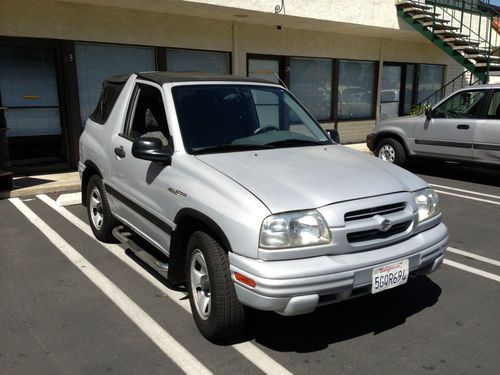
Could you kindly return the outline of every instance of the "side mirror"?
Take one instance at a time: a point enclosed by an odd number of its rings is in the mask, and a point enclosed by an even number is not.
[[[428,120],[431,120],[432,118],[433,113],[431,108],[427,108],[425,111],[425,114]]]
[[[340,137],[339,133],[337,129],[327,129],[325,130],[328,136],[336,143],[340,143]]]
[[[163,146],[163,145],[160,139],[151,137],[143,137],[137,139],[133,142],[132,149],[132,155],[137,158],[145,160],[166,163],[170,163],[173,152],[172,148],[169,146]]]

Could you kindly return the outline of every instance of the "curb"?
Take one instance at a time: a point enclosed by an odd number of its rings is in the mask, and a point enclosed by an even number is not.
[[[65,183],[55,184],[51,186],[43,186],[31,187],[27,188],[15,189],[11,191],[0,191],[0,199],[14,198],[18,197],[35,195],[39,194],[54,193],[58,192],[75,191],[79,191],[81,187],[79,182],[77,183]]]

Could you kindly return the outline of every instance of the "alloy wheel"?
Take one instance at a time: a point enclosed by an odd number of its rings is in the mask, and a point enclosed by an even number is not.
[[[204,257],[202,253],[199,249],[195,249],[192,254],[190,266],[191,286],[191,290],[197,311],[201,319],[206,320],[209,318],[211,309],[211,295],[210,284],[207,265]]]

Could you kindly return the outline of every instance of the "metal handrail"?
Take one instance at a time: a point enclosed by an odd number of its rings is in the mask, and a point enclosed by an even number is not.
[[[473,75],[468,71],[464,71],[452,80],[445,85],[440,88],[418,103],[418,106],[428,103],[430,104],[434,104],[441,99],[448,93],[451,93],[461,88],[468,86],[472,86],[479,83],[481,81],[478,79],[473,80]],[[468,72],[470,75],[467,79],[467,74]]]
[[[435,33],[436,29],[436,18],[435,14],[442,14],[447,21],[449,26],[458,28],[455,34],[461,34],[466,41],[478,43],[478,49],[483,51],[486,58],[486,67],[482,74],[484,78],[483,81],[487,82],[489,75],[491,60],[491,56],[498,53],[499,49],[499,30],[494,27],[500,20],[500,9],[491,4],[489,0],[475,0],[412,0],[412,3],[428,7],[431,7],[433,15],[432,28],[433,38],[437,38]],[[484,22],[487,26],[481,31]],[[468,17],[469,24],[466,23]],[[438,29],[443,27],[441,25]]]

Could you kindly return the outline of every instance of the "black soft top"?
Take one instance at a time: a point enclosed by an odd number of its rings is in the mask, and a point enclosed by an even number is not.
[[[144,79],[155,82],[161,85],[165,83],[191,82],[208,81],[248,82],[255,83],[273,83],[266,80],[255,78],[238,76],[228,75],[217,75],[208,73],[190,72],[180,73],[157,71],[155,72],[148,72],[136,73],[138,77]],[[117,78],[116,76],[111,78]]]
[[[197,72],[193,73],[180,73],[155,71],[156,72],[148,72],[136,73],[139,78],[154,82],[159,84],[179,82],[191,82],[210,81],[263,83],[273,83],[265,80],[255,78],[226,75],[217,75]],[[94,121],[103,125],[106,122],[122,90],[130,75],[118,75],[108,77],[104,80],[100,98],[95,110],[89,117]]]

